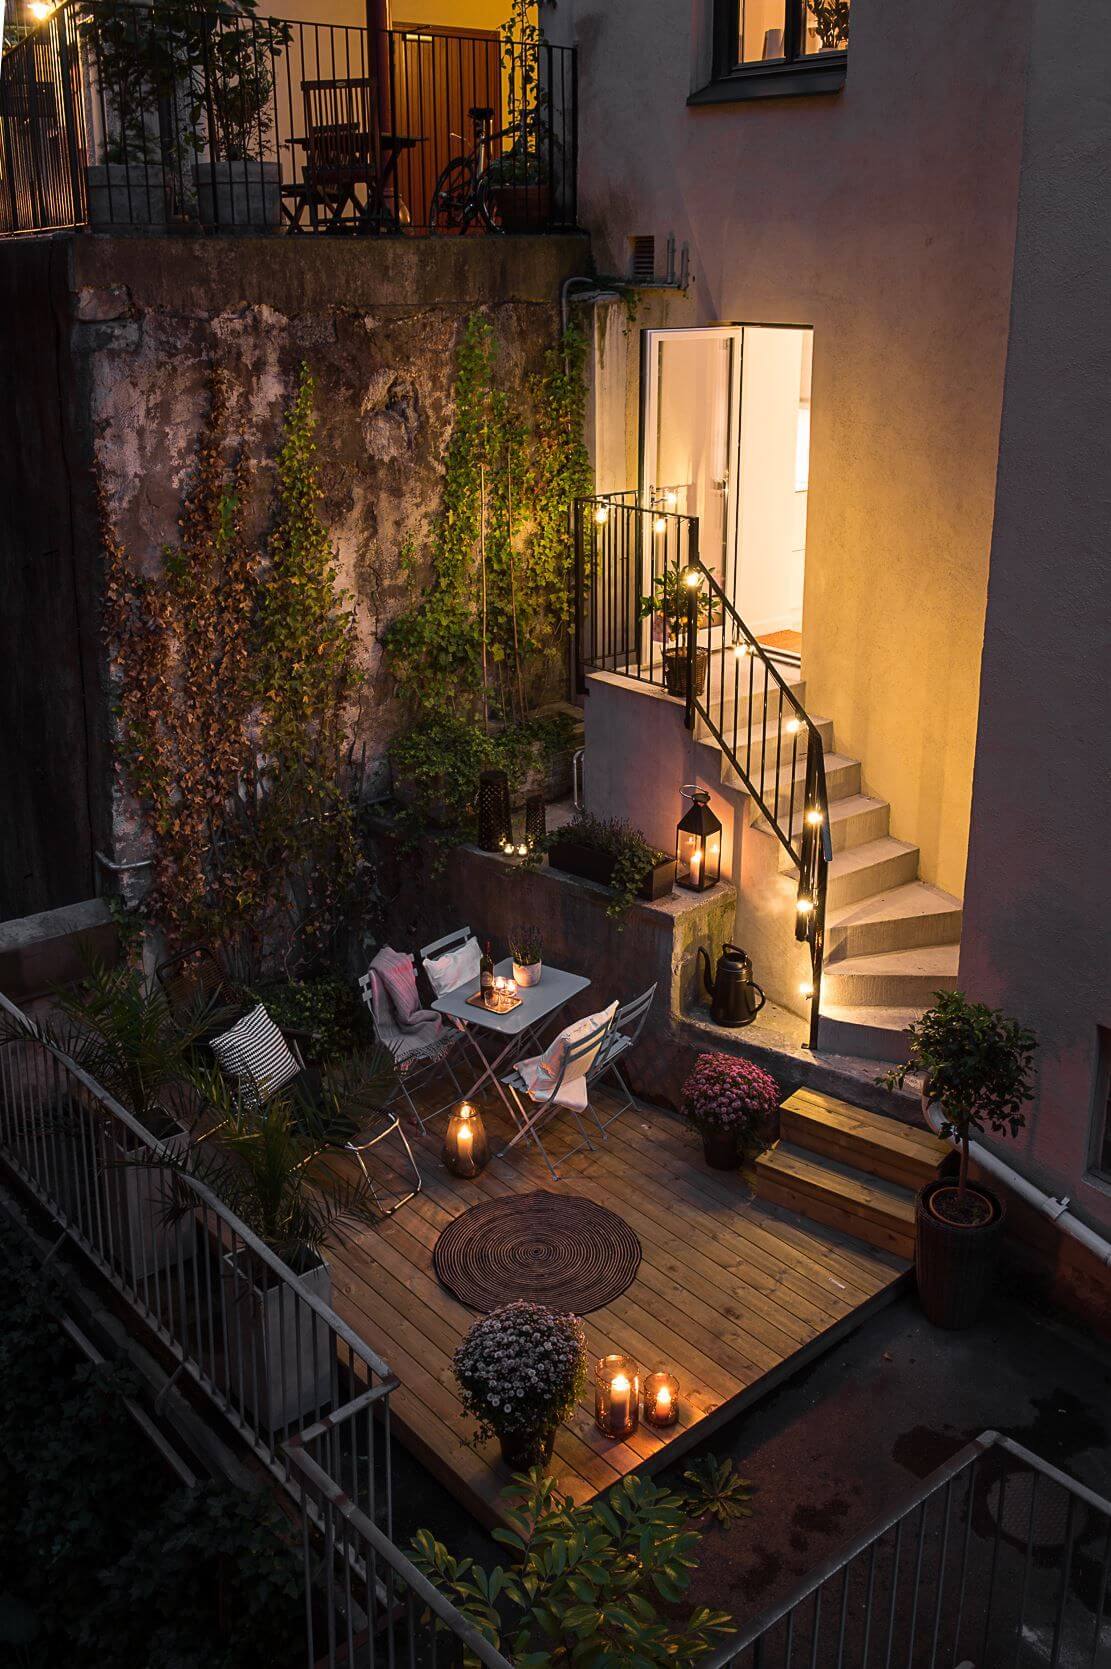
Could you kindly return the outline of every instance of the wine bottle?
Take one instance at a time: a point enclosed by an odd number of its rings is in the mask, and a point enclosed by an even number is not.
[[[494,962],[491,952],[490,942],[486,940],[480,962],[480,988],[483,999],[486,1004],[490,1004],[493,1000],[494,988]]]

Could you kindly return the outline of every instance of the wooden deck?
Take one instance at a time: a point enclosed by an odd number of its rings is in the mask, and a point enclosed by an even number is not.
[[[754,1198],[744,1177],[705,1168],[697,1137],[672,1115],[654,1110],[625,1113],[595,1150],[571,1157],[561,1182],[554,1182],[533,1148],[496,1161],[474,1182],[454,1179],[440,1165],[443,1119],[412,1143],[424,1176],[424,1192],[381,1226],[348,1238],[331,1255],[335,1307],[388,1362],[402,1383],[391,1399],[393,1432],[477,1518],[489,1526],[501,1521],[501,1494],[508,1479],[495,1445],[469,1446],[470,1423],[462,1416],[451,1366],[452,1353],[476,1316],[441,1287],[433,1271],[432,1250],[439,1233],[456,1215],[482,1200],[543,1188],[583,1195],[621,1214],[641,1239],[644,1257],[632,1286],[619,1299],[583,1319],[591,1357],[618,1350],[635,1356],[646,1373],[665,1366],[680,1380],[680,1424],[660,1437],[644,1424],[628,1442],[610,1442],[594,1428],[592,1379],[572,1420],[558,1432],[553,1470],[575,1500],[587,1500],[633,1470],[669,1462],[847,1332],[893,1294],[908,1264]],[[492,1150],[501,1145],[508,1120],[485,1105]],[[557,1122],[548,1146],[558,1157],[563,1131]]]

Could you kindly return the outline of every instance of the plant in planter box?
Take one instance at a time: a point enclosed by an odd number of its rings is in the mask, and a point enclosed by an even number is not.
[[[586,1383],[585,1337],[579,1319],[521,1299],[476,1321],[455,1353],[453,1366],[465,1412],[479,1423],[475,1441],[499,1437],[505,1462],[517,1472],[550,1460],[556,1427],[570,1415]]]
[[[507,936],[510,954],[513,962],[513,978],[519,987],[529,987],[540,983],[542,971],[543,940],[540,931],[532,926],[522,925],[511,928]]]
[[[695,619],[698,630],[719,624],[719,612],[715,600],[706,594],[701,586],[693,587],[687,583],[688,568],[677,563],[667,565],[655,579],[651,591],[640,596],[638,613],[641,619],[652,619],[654,632],[664,643],[662,654],[666,687],[670,694],[685,697],[687,690],[687,625],[692,589],[695,593]],[[695,693],[701,695],[705,685],[709,655],[708,649],[699,646],[695,652]]]
[[[701,1133],[707,1162],[713,1168],[732,1169],[763,1145],[763,1132],[779,1106],[779,1087],[772,1076],[754,1063],[716,1050],[700,1054],[682,1089],[681,1109]]]
[[[612,919],[620,920],[637,898],[655,900],[671,892],[675,873],[675,857],[652,847],[638,829],[622,819],[599,819],[580,809],[570,823],[546,836],[544,844],[551,867],[609,886],[613,895],[605,913]]]
[[[938,992],[934,1005],[909,1027],[910,1051],[906,1062],[883,1075],[879,1081],[887,1087],[901,1087],[911,1071],[923,1073],[922,1106],[936,1106],[940,1115],[940,1133],[958,1144],[960,1161],[957,1179],[942,1178],[927,1185],[919,1195],[916,1212],[916,1269],[920,1295],[929,1320],[952,1329],[970,1325],[976,1318],[990,1283],[1005,1216],[1003,1202],[981,1183],[969,1184],[969,1149],[972,1132],[1016,1135],[1025,1123],[1024,1107],[1032,1092],[1032,1063],[1036,1042],[1034,1034],[1000,1012],[970,1001],[960,992]]]

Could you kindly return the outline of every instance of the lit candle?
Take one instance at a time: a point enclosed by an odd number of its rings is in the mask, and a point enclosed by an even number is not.
[[[700,847],[696,846],[692,852],[690,864],[690,876],[692,883],[699,883],[702,860],[702,851]]]
[[[657,1388],[653,1410],[653,1418],[660,1424],[666,1423],[670,1418],[673,1398],[670,1387],[665,1384]]]
[[[611,1423],[614,1431],[621,1431],[630,1425],[632,1390],[630,1379],[623,1373],[618,1373],[611,1381],[610,1409]]]
[[[512,977],[506,979],[506,994],[511,1001],[517,997],[518,991],[516,982]]]
[[[471,1116],[469,1109],[463,1112],[457,1138],[457,1153],[459,1161],[469,1164],[472,1158],[473,1150],[473,1132],[470,1120]]]
[[[676,1423],[678,1412],[677,1403],[678,1383],[666,1370],[649,1375],[644,1386],[644,1414],[650,1424],[659,1427],[669,1427]]]

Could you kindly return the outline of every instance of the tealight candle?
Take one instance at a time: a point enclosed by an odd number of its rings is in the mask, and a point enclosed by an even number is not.
[[[620,1439],[629,1436],[638,1428],[640,1409],[640,1376],[636,1363],[629,1357],[613,1354],[600,1359],[596,1366],[595,1397],[596,1422],[600,1431],[609,1438]]]
[[[647,1420],[656,1427],[666,1427],[675,1424],[678,1416],[678,1382],[670,1374],[660,1371],[647,1377],[644,1387],[644,1413]]]

